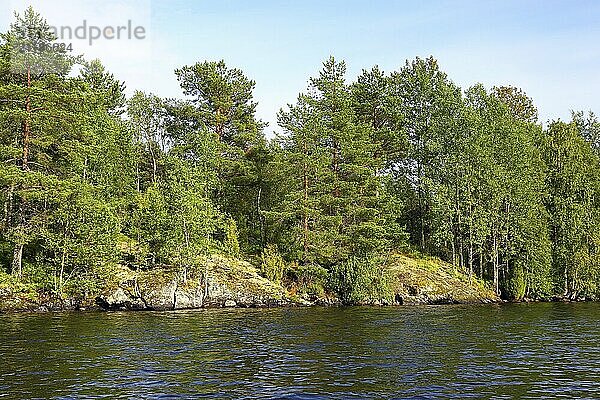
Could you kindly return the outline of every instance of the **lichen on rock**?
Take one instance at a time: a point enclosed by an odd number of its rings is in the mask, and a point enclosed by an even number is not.
[[[474,276],[470,277],[452,265],[435,258],[416,258],[399,254],[392,256],[387,266],[391,279],[390,285],[394,295],[395,304],[443,304],[466,303],[487,303],[500,301],[499,297],[480,280]]]
[[[117,289],[107,295],[99,296],[97,303],[106,309],[133,309],[168,310],[210,307],[263,307],[284,305],[290,302],[288,295],[281,285],[274,283],[259,275],[258,270],[247,262],[219,256],[214,256],[206,259],[205,263],[183,277],[180,272],[172,269],[162,268],[146,271],[129,271],[123,275]]]

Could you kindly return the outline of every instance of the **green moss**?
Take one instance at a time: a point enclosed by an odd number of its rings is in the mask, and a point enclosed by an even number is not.
[[[417,258],[405,255],[397,254],[391,257],[386,266],[391,280],[390,285],[393,292],[404,298],[412,299],[416,302],[435,302],[440,301],[465,303],[487,301],[499,301],[498,297],[480,280],[473,276],[469,276],[461,272],[454,266],[435,258]]]
[[[233,292],[241,292],[259,296],[267,296],[278,299],[283,299],[285,296],[285,291],[281,285],[271,281],[261,276],[258,269],[247,262],[221,256],[214,256],[208,259],[205,267],[208,271],[210,276]]]

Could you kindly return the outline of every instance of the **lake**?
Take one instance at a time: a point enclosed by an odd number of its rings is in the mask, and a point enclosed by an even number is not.
[[[201,310],[181,312],[133,312],[0,315],[0,398],[236,398],[340,399],[363,398],[492,398],[497,399],[600,398],[600,303],[541,303],[508,305],[250,309]]]

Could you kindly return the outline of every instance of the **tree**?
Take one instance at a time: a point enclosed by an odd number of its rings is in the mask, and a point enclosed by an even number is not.
[[[53,194],[52,203],[47,218],[36,218],[36,222],[39,226],[38,232],[35,238],[39,253],[38,257],[42,259],[44,264],[51,266],[53,279],[52,289],[62,297],[64,293],[64,287],[70,283],[73,287],[73,291],[79,292],[85,290],[85,286],[78,278],[82,276],[93,275],[97,268],[110,264],[115,264],[118,260],[117,246],[118,226],[118,221],[110,206],[97,198],[97,191],[90,185],[83,184],[77,180],[68,180],[60,183],[59,190]]]
[[[417,58],[411,62],[407,61],[404,67],[398,72],[393,72],[390,77],[391,92],[400,108],[402,117],[402,130],[407,134],[409,145],[407,157],[398,161],[409,184],[414,192],[415,200],[408,221],[412,240],[423,251],[428,250],[431,227],[427,223],[431,216],[431,186],[439,170],[441,138],[454,130],[461,103],[460,91],[439,68],[436,60],[430,57],[426,59]]]
[[[538,122],[538,111],[534,104],[533,100],[521,89],[513,86],[500,86],[492,88],[492,95],[498,99],[507,106],[509,111],[513,118],[517,119],[517,120],[534,124]]]
[[[483,126],[484,149],[488,149],[489,158],[484,165],[484,194],[487,198],[483,203],[488,210],[484,221],[488,222],[486,245],[494,286],[506,298],[520,299],[524,296],[543,296],[547,294],[549,262],[549,244],[546,212],[543,202],[545,190],[543,183],[544,179],[544,165],[536,141],[540,134],[540,127],[531,122],[516,117],[509,107],[495,95],[489,95],[480,87],[471,90],[469,102],[479,115]],[[524,279],[522,283],[516,284],[514,279]],[[521,287],[518,291],[508,290]]]
[[[219,148],[212,134],[202,125],[197,123],[195,110],[188,102],[166,100],[137,91],[129,102],[128,112],[130,127],[139,146],[136,186],[137,194],[132,204],[132,217],[127,225],[127,232],[135,241],[139,249],[135,262],[137,266],[150,267],[161,265],[177,265],[186,277],[189,268],[197,264],[201,258],[217,248],[219,242],[225,242],[226,219],[217,209],[210,198],[216,185],[216,167]]]
[[[6,236],[14,247],[12,266],[13,273],[20,276],[22,272],[22,262],[24,247],[30,242],[36,228],[31,222],[37,216],[43,213],[47,206],[47,200],[41,196],[47,188],[58,183],[57,179],[65,178],[81,172],[82,159],[81,152],[87,133],[83,126],[86,120],[85,106],[82,100],[84,92],[77,81],[66,76],[76,60],[59,48],[54,48],[55,39],[49,26],[41,16],[29,8],[22,17],[16,13],[16,19],[8,32],[2,35],[0,82],[1,140],[3,144],[1,152],[2,162],[0,173],[3,177],[4,207],[6,211],[4,228]]]
[[[345,64],[331,57],[324,64],[319,76],[311,79],[308,94],[299,95],[297,104],[289,106],[289,111],[280,111],[279,122],[286,132],[286,136],[280,138],[282,154],[278,168],[288,177],[285,198],[275,214],[288,221],[295,228],[294,243],[301,244],[301,249],[295,250],[304,264],[313,262],[328,266],[343,261],[351,255],[366,255],[386,247],[383,226],[384,221],[378,211],[382,198],[383,185],[377,173],[384,166],[380,158],[375,157],[376,148],[371,141],[371,127],[358,121],[352,108],[352,97],[344,80]]]
[[[597,294],[598,265],[599,257],[597,249],[600,244],[598,202],[598,192],[600,188],[599,163],[598,156],[582,136],[576,121],[569,123],[554,121],[548,127],[543,137],[542,145],[544,158],[548,167],[547,184],[548,191],[547,206],[549,212],[552,243],[554,281],[556,291],[559,295],[570,298],[577,298]]]
[[[241,70],[227,67],[224,61],[214,62],[207,61],[184,67],[175,71],[178,80],[185,95],[190,97],[190,103],[194,106],[197,123],[214,135],[221,148],[218,168],[220,184],[216,188],[213,198],[223,211],[231,215],[240,229],[240,234],[245,250],[259,254],[264,244],[264,222],[261,212],[266,204],[266,195],[269,189],[266,185],[265,170],[268,159],[267,146],[262,131],[265,125],[255,117],[257,103],[253,99],[254,82],[246,77]]]
[[[576,112],[572,112],[572,120],[575,124],[579,131],[581,136],[589,143],[596,152],[600,154],[600,123],[597,118],[595,114],[591,111],[586,114],[581,111]]]
[[[119,81],[115,79],[114,75],[107,71],[100,60],[96,59],[89,62],[85,62],[80,73],[82,80],[89,85],[91,89],[97,93],[101,105],[112,115],[121,115],[125,110],[125,105],[126,101],[124,92],[126,87],[124,82]]]
[[[401,98],[394,93],[392,80],[375,66],[370,70],[364,70],[354,83],[350,85],[353,109],[357,122],[365,124],[371,128],[370,140],[374,147],[373,155],[381,165],[377,173],[383,184],[380,194],[381,200],[379,212],[385,220],[384,227],[386,237],[391,247],[398,249],[403,248],[408,241],[408,234],[406,230],[406,222],[403,218],[403,213],[410,202],[409,199],[412,192],[403,168],[406,160],[409,146],[408,139],[404,127],[405,122],[401,106],[402,102]]]
[[[321,145],[318,133],[318,121],[311,104],[311,99],[306,95],[300,95],[296,104],[290,105],[288,111],[281,110],[278,116],[279,124],[287,134],[278,138],[278,148],[274,149],[275,156],[270,166],[274,185],[278,188],[279,200],[267,214],[275,232],[286,232],[274,240],[283,244],[289,258],[301,260],[305,264],[318,261],[318,251],[324,239],[321,237],[322,225],[325,219],[320,203],[319,183],[329,171],[329,155]]]
[[[165,106],[163,99],[151,94],[147,94],[137,91],[129,101],[127,111],[130,121],[130,128],[134,133],[136,141],[138,145],[138,159],[136,184],[138,191],[142,190],[145,184],[157,184],[162,170],[162,165],[163,159],[169,145],[169,137],[166,130],[167,116]]]

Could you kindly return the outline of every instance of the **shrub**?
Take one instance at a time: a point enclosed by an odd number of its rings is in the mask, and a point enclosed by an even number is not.
[[[238,240],[238,234],[236,222],[232,219],[227,221],[225,234],[225,238],[224,245],[226,250],[229,255],[234,256],[239,256],[240,252],[240,248]]]
[[[285,263],[283,259],[279,253],[275,245],[270,244],[263,250],[261,258],[261,271],[264,277],[274,282],[278,282],[282,279],[285,268]]]
[[[376,259],[367,257],[351,257],[344,262],[334,265],[331,272],[330,279],[330,286],[338,295],[343,304],[353,304],[378,301],[384,300],[389,301],[391,297],[391,291],[389,287],[387,275],[380,261]]]
[[[324,268],[316,264],[308,264],[310,265],[299,266],[297,270],[297,279],[300,291],[309,295],[319,297],[323,297],[325,294],[325,289],[328,279],[328,271]]]
[[[520,301],[524,298],[526,289],[525,276],[522,266],[516,265],[510,272],[506,280],[504,297],[508,300],[516,301]]]

